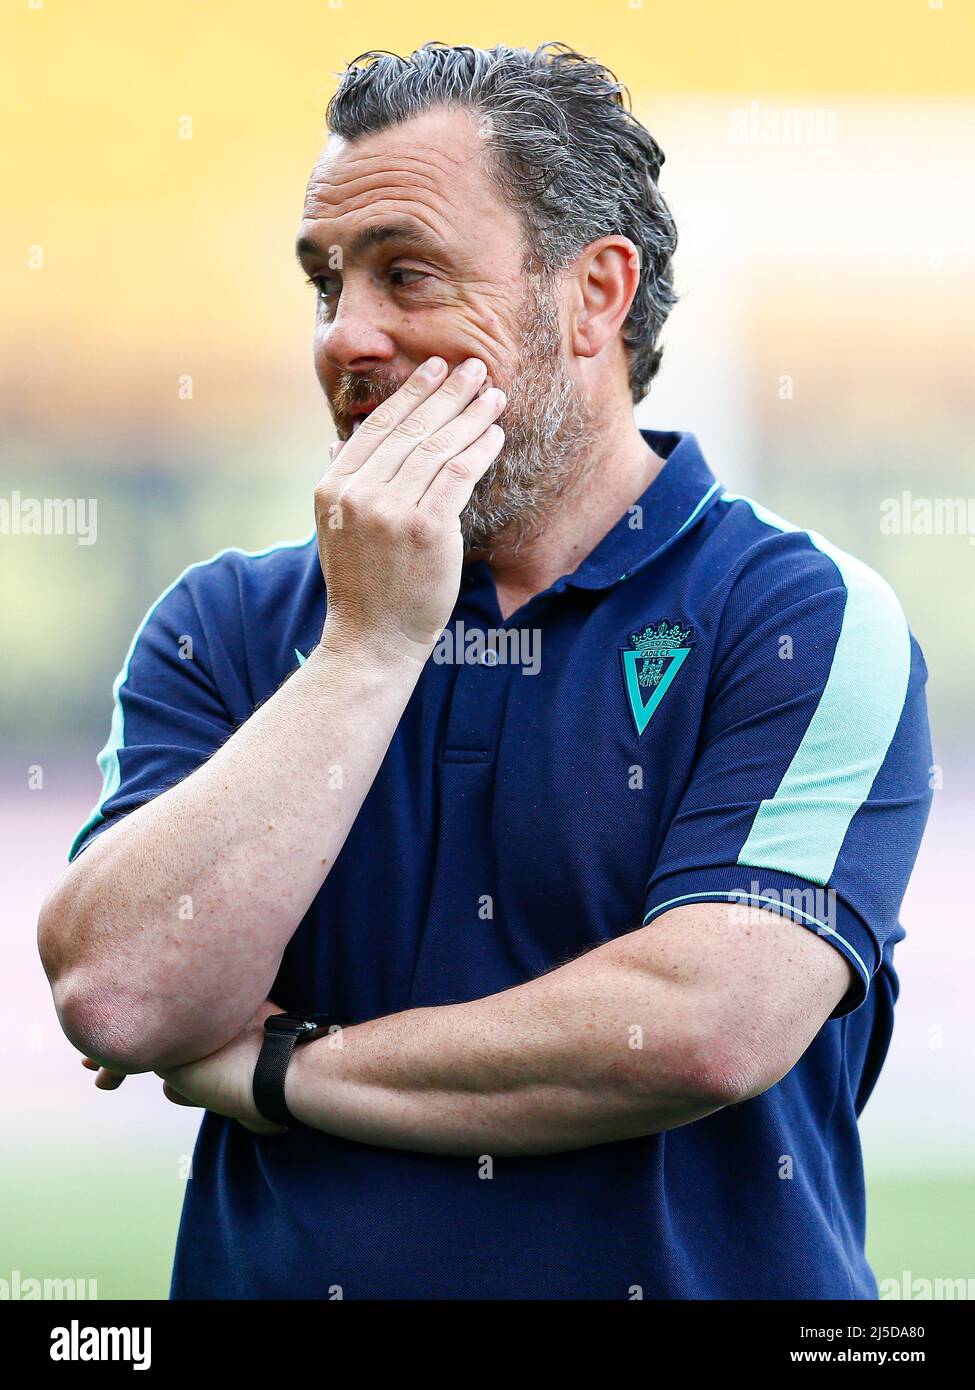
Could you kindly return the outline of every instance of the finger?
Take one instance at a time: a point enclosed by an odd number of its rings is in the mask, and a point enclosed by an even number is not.
[[[487,388],[483,394],[473,399],[461,414],[438,429],[416,448],[388,485],[388,492],[408,507],[417,506],[436,476],[448,461],[455,460],[482,436],[506,405],[507,399],[505,393],[497,388]]]
[[[114,1090],[118,1088],[125,1079],[126,1074],[113,1071],[106,1068],[101,1068],[95,1080],[95,1084],[96,1088],[106,1090]]]
[[[447,370],[447,363],[441,357],[433,357],[420,364],[397,391],[368,415],[358,430],[345,441],[337,441],[341,446],[341,463],[336,449],[329,471],[340,477],[354,473],[371,457],[377,445],[389,435],[424,401],[436,391]]]
[[[126,1074],[113,1071],[104,1067],[94,1059],[82,1057],[82,1065],[87,1069],[98,1073],[95,1080],[96,1087],[100,1089],[117,1089],[124,1079]]]
[[[431,436],[463,413],[483,386],[487,369],[480,359],[468,358],[452,371],[439,388],[420,403],[391,430],[384,428],[381,406],[369,416],[343,452],[343,458],[369,428],[383,432],[379,442],[372,447],[370,455],[355,472],[356,495],[364,499],[385,487],[418,448],[422,450]]]
[[[447,516],[458,516],[470,498],[476,484],[499,454],[505,438],[504,431],[498,423],[492,423],[477,440],[466,449],[446,461],[435,475],[419,503],[418,510],[433,516],[439,520]]]
[[[197,1103],[192,1101],[179,1092],[169,1082],[164,1082],[162,1087],[165,1097],[173,1103],[194,1108],[204,1108]]]

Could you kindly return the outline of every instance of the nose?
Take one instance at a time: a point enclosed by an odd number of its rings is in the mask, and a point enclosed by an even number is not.
[[[396,354],[395,344],[382,321],[382,305],[363,287],[358,288],[347,282],[343,287],[333,318],[320,325],[316,337],[316,354],[333,370],[349,373],[363,373],[392,361]]]

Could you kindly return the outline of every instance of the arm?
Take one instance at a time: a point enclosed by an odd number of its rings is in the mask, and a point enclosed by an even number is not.
[[[421,667],[410,660],[358,662],[326,635],[304,665],[196,772],[129,815],[97,839],[71,867],[45,904],[38,927],[41,952],[64,1030],[75,1046],[120,1071],[136,1071],[210,1052],[236,1033],[271,989],[283,951],[334,862],[379,767]],[[189,897],[193,917],[183,920],[178,906]],[[344,770],[340,786],[329,772],[338,763]]]
[[[492,422],[505,401],[499,394],[475,397],[482,377],[458,371],[442,380],[445,368],[431,377],[419,369],[345,444],[316,491],[320,558],[329,597],[323,639],[313,655],[203,766],[105,831],[74,863],[43,905],[38,943],[63,1028],[76,1047],[119,1072],[151,1070],[212,1052],[239,1033],[272,986],[284,949],[329,872],[368,792],[417,679],[456,600],[463,553],[459,516],[477,480],[498,454],[504,433]],[[183,921],[178,907],[189,898],[193,916]],[[336,764],[342,769],[341,787],[329,775]]]
[[[339,1048],[329,1036],[296,1049],[288,1072],[285,1097],[295,1118],[314,1128],[365,1143],[445,1154],[542,1154],[652,1134],[692,1122],[724,1106],[751,1098],[775,1083],[797,1062],[850,985],[852,967],[818,935],[769,911],[700,904],[672,910],[654,924],[607,943],[525,985],[470,1003],[408,1011],[343,1030]],[[250,1091],[261,1028],[252,1025],[224,1054],[163,1074],[172,1092],[258,1127]]]

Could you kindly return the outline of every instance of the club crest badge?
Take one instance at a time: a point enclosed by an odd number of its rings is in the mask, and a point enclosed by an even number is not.
[[[629,646],[620,650],[625,691],[638,737],[642,735],[693,647],[693,629],[663,618],[630,635]]]

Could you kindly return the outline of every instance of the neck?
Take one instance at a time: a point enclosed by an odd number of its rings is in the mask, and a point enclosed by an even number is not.
[[[600,429],[598,451],[587,462],[575,486],[556,502],[539,534],[513,554],[505,548],[503,541],[489,552],[471,552],[467,559],[488,559],[494,578],[502,617],[506,619],[533,596],[547,588],[561,576],[572,573],[650,485],[665,463],[645,442],[628,411],[617,429]]]

